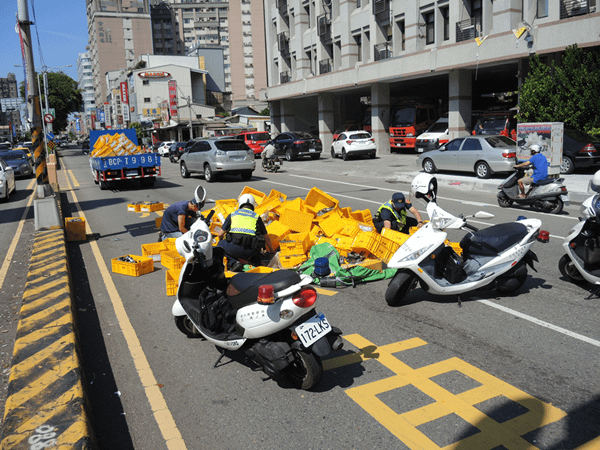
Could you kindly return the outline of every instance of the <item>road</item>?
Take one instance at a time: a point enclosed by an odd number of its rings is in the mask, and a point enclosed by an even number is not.
[[[494,190],[464,190],[447,187],[439,191],[441,205],[453,213],[472,214],[480,209],[494,213],[494,220],[473,222],[480,227],[514,220],[518,214],[540,218],[551,235],[550,243],[533,245],[540,261],[522,289],[515,295],[498,297],[494,291],[483,291],[462,297],[462,308],[453,297],[436,297],[417,289],[410,294],[408,305],[391,309],[383,300],[387,281],[334,290],[318,297],[317,309],[344,332],[345,348],[326,362],[323,380],[313,392],[297,391],[272,381],[239,361],[226,359],[217,369],[212,367],[219,355],[215,347],[200,339],[188,339],[176,329],[170,310],[174,298],[165,296],[165,269],[156,262],[154,272],[137,278],[111,273],[111,259],[126,254],[141,254],[141,244],[156,242],[155,219],[161,214],[127,212],[127,204],[139,201],[159,201],[169,204],[192,197],[197,184],[207,187],[210,208],[217,199],[236,198],[245,186],[267,193],[274,188],[291,198],[304,197],[314,185],[340,200],[340,205],[374,211],[397,190],[408,193],[408,184],[396,182],[398,171],[415,171],[414,163],[394,155],[383,155],[374,160],[343,161],[325,156],[319,161],[285,162],[281,173],[264,175],[260,170],[249,183],[234,177],[208,184],[200,176],[182,180],[176,165],[164,160],[162,176],[152,190],[131,186],[112,191],[101,191],[90,178],[88,158],[73,148],[60,152],[71,183],[67,216],[84,214],[92,236],[85,242],[69,244],[69,254],[87,385],[99,446],[108,449],[214,448],[221,449],[288,449],[446,448],[475,450],[501,448],[575,449],[600,448],[600,383],[597,371],[600,336],[596,299],[586,300],[588,291],[561,278],[558,268],[562,239],[577,220],[579,205],[568,206],[560,216],[497,207]],[[4,249],[12,237],[0,234]],[[16,211],[10,226],[16,224],[22,212]],[[18,197],[15,208],[27,198]]]

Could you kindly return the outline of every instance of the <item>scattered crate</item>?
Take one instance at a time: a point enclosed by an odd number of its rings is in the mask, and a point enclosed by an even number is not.
[[[86,241],[86,230],[85,219],[82,217],[73,217],[71,218],[65,218],[65,228],[67,241]]]
[[[177,292],[180,273],[180,270],[174,269],[170,269],[172,270],[167,270],[166,275],[166,296],[175,296]]]
[[[140,212],[150,212],[159,211],[164,209],[164,206],[162,202],[143,202],[140,207]]]
[[[135,202],[137,203],[128,204],[127,207],[129,212],[141,212],[141,202]]]
[[[126,255],[111,259],[112,272],[136,277],[154,271],[153,259],[148,257],[135,255]],[[123,261],[122,258],[127,258],[127,257],[131,258],[134,262]]]
[[[161,262],[162,265],[169,269],[176,270],[182,268],[185,260],[177,251],[166,251],[162,253]]]
[[[167,251],[167,245],[162,242],[157,243],[143,244],[141,246],[143,256],[150,257],[155,261],[161,261],[161,253]]]

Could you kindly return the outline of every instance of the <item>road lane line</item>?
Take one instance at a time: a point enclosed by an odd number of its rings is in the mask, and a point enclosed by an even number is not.
[[[600,347],[600,341],[598,341],[566,329],[549,323],[525,314],[497,304],[488,300],[476,300],[479,302],[495,308],[507,313],[526,320],[536,324],[550,329],[595,346]]]
[[[111,273],[108,269],[96,240],[89,242],[116,315],[120,327],[144,390],[157,424],[169,450],[187,450],[186,445],[159,387],[135,330],[129,319],[122,300],[112,279]],[[85,218],[75,192],[67,179],[67,183],[80,217]],[[86,228],[91,234],[91,226],[86,218]]]
[[[23,214],[21,218],[14,237],[8,250],[6,254],[1,268],[0,269],[0,290],[2,289],[3,285],[5,279],[13,256],[17,245],[19,241],[25,222],[27,216],[35,195],[35,191],[31,194]],[[32,179],[26,189],[33,189],[33,186],[36,181],[35,179]]]

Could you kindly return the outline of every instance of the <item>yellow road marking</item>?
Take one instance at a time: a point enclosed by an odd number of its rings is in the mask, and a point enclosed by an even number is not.
[[[122,332],[125,339],[139,377],[159,428],[166,442],[167,448],[171,450],[187,450],[185,443],[162,394],[158,388],[157,383],[136,333],[129,319],[122,300],[115,285],[96,241],[90,241],[90,245],[100,271]],[[71,194],[80,216],[85,219],[76,195],[73,190]],[[86,218],[86,231],[90,226]]]
[[[79,184],[71,170],[67,170],[67,172],[69,175],[72,181],[73,186],[76,187],[80,187],[80,184]]]
[[[9,266],[15,251],[17,245],[21,235],[24,224],[35,195],[35,192],[33,192],[30,197],[24,212],[21,218],[14,237],[8,250],[6,254],[1,268],[0,269],[0,289],[2,289],[3,284],[7,274]],[[32,189],[37,180],[32,179],[26,189]]]

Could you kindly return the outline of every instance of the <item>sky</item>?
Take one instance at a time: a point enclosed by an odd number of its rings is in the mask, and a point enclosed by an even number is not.
[[[51,71],[59,71],[52,68],[59,68],[77,82],[77,60],[80,53],[84,53],[88,41],[86,7],[86,0],[20,0],[28,3],[29,15],[29,20],[35,22],[31,27],[31,35],[35,70],[40,72],[42,67],[42,58],[45,65]],[[15,73],[18,84],[24,80],[24,72],[22,67],[15,67],[15,65],[23,66],[19,36],[15,31],[19,0],[0,0],[0,78],[5,78],[9,72]],[[73,67],[62,67],[71,64]]]

